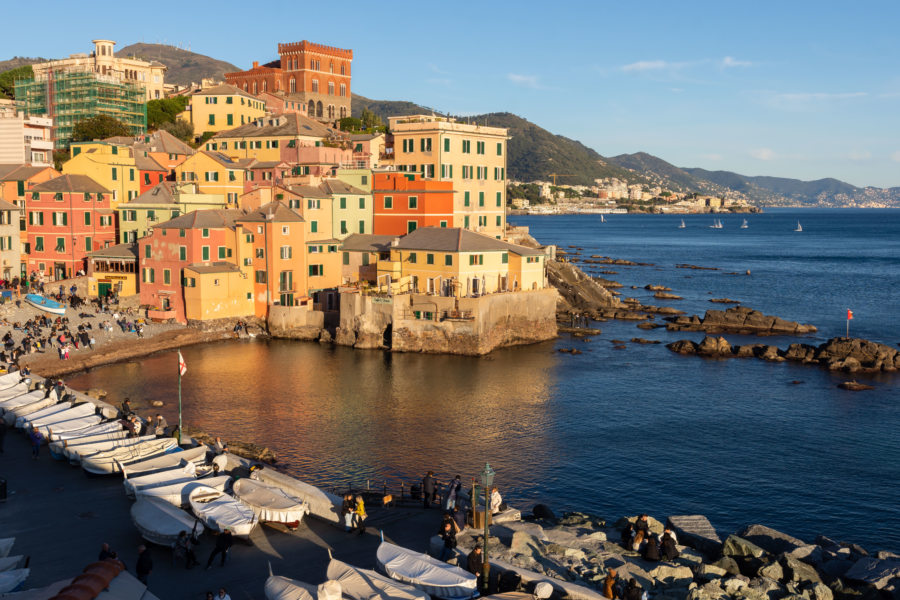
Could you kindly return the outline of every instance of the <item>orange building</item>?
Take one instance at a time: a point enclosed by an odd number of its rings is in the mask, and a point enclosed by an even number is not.
[[[280,92],[290,95],[293,101],[305,103],[307,109],[305,114],[311,118],[329,121],[350,116],[352,50],[332,47],[305,41],[278,44],[279,59],[262,65],[255,60],[250,70],[224,74],[226,82],[254,95],[265,92],[272,93]]]
[[[374,172],[373,177],[373,234],[378,235],[404,235],[422,227],[448,227],[452,225],[454,207],[453,182],[422,179],[418,174],[390,172]]]

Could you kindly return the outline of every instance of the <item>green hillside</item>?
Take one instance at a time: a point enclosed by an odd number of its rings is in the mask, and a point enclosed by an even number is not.
[[[167,69],[165,76],[165,82],[181,85],[188,85],[193,82],[199,83],[204,78],[224,79],[223,75],[227,72],[239,71],[239,68],[227,62],[217,60],[207,56],[167,45],[159,44],[137,43],[124,47],[115,53],[117,57],[136,57],[147,61],[155,60],[165,65]]]

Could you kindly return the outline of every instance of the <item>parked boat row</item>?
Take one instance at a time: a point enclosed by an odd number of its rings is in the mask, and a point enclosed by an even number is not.
[[[11,556],[10,553],[15,541],[14,537],[8,538],[0,538],[0,594],[4,594],[21,589],[30,574],[30,569],[27,567],[28,559],[21,555],[15,555]]]

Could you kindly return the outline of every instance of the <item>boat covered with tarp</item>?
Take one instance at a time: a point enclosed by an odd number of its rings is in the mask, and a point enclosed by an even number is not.
[[[270,574],[265,583],[264,592],[266,600],[342,600],[342,588],[339,582],[330,580],[316,586],[311,584],[286,577],[273,575],[270,567],[269,572]]]
[[[173,545],[183,530],[198,537],[204,530],[204,526],[191,514],[167,502],[153,498],[139,498],[132,506],[130,510],[132,521],[141,534],[143,538],[150,542],[169,547]]]
[[[205,462],[206,454],[208,450],[206,446],[197,446],[199,447],[182,450],[176,450],[170,453],[164,455],[149,459],[131,462],[123,465],[123,474],[127,477],[134,477],[152,473],[156,471],[165,470],[186,464],[190,462],[199,467]]]
[[[72,407],[72,403],[68,401],[52,405],[26,416],[17,418],[15,423],[15,427],[21,429],[26,428],[31,429],[31,420],[42,419],[45,417],[53,415],[69,409]]]
[[[241,478],[236,481],[233,487],[234,496],[251,508],[261,522],[281,523],[293,528],[297,528],[304,516],[309,513],[309,506],[307,502],[289,494],[277,486],[250,478]]]
[[[235,537],[247,538],[258,522],[258,518],[250,508],[231,496],[219,490],[214,489],[208,486],[199,486],[190,492],[189,500],[193,513],[211,530],[219,532],[229,529]]]
[[[154,457],[171,451],[178,445],[174,438],[159,438],[128,446],[116,448],[87,456],[82,458],[81,465],[86,472],[99,475],[116,473],[120,472],[120,465],[129,462]]]
[[[198,487],[206,486],[225,493],[232,478],[227,475],[217,475],[189,481],[135,490],[135,498],[156,498],[177,506],[186,508],[190,506],[189,498],[192,491]]]
[[[326,577],[330,580],[334,580],[340,583],[343,596],[352,600],[430,600],[429,595],[410,585],[391,579],[371,570],[357,568],[332,558],[327,568]]]
[[[158,471],[148,474],[135,477],[128,477],[126,474],[123,481],[126,496],[133,498],[137,490],[172,484],[185,483],[196,480],[197,474],[196,466],[190,462],[186,464],[162,471]]]
[[[478,596],[476,576],[460,568],[426,555],[382,540],[376,552],[376,562],[378,569],[393,579],[409,584],[429,595],[448,600],[458,600],[472,598]]]

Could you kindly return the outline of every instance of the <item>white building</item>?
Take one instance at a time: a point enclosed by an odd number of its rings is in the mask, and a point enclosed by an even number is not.
[[[53,166],[53,144],[51,140],[52,119],[44,117],[27,117],[21,112],[16,111],[14,102],[10,100],[0,100],[0,164],[20,164],[27,163],[36,166]]]

